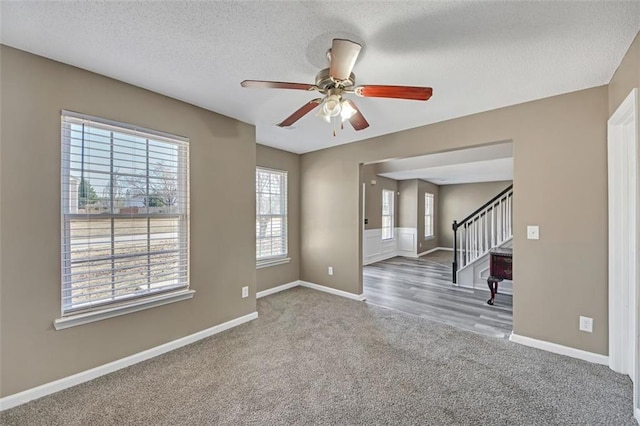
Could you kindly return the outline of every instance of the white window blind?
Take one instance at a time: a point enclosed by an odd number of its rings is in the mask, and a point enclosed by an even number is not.
[[[425,212],[424,221],[425,237],[434,237],[434,195],[429,193],[425,193]]]
[[[287,172],[257,167],[256,172],[256,257],[258,261],[263,261],[286,257],[288,252],[287,243]]]
[[[394,191],[388,190],[382,190],[382,239],[392,239],[394,236]]]
[[[189,288],[189,144],[187,139],[74,113],[63,111],[62,116],[62,316],[115,304],[126,304],[134,299],[154,296],[159,293]]]

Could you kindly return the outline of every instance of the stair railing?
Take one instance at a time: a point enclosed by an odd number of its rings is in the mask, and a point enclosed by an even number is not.
[[[488,253],[490,249],[500,245],[512,237],[513,185],[511,185],[459,222],[454,220],[452,225],[453,233],[453,256],[452,273],[453,283],[457,283],[457,274],[460,269]]]

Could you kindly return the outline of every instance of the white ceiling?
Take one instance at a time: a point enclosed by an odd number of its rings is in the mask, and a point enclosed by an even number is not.
[[[640,1],[560,2],[523,1],[501,2],[442,2],[224,1],[113,2],[109,1],[1,1],[1,43],[105,75],[256,125],[257,142],[298,153],[307,152],[518,103],[600,85],[607,84],[640,27]],[[274,126],[317,94],[302,91],[240,88],[243,79],[256,79],[313,83],[316,71],[327,66],[325,54],[334,37],[348,38],[364,45],[355,69],[358,84],[382,84],[432,86],[435,92],[430,102],[359,98],[355,101],[372,126],[357,133],[348,125],[334,138],[330,126],[310,113],[289,130]]]
[[[401,159],[388,161],[377,165],[377,175],[399,180],[419,179],[441,185],[513,180],[513,142],[507,142],[487,146]]]

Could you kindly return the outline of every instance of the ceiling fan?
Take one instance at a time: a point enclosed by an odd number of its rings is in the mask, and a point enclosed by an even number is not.
[[[352,100],[343,98],[343,94],[354,94],[361,97],[391,98],[412,100],[427,101],[432,95],[432,88],[426,87],[378,85],[355,86],[355,76],[352,71],[362,46],[355,42],[344,39],[333,39],[332,46],[327,55],[330,62],[330,68],[321,70],[316,76],[315,84],[296,83],[254,80],[245,80],[241,82],[241,87],[260,88],[270,88],[315,91],[321,92],[325,96],[311,100],[277,125],[281,127],[288,127],[320,105],[320,109],[316,115],[329,123],[341,124],[347,119],[356,131],[366,129],[370,125]],[[334,137],[336,132],[334,127]]]

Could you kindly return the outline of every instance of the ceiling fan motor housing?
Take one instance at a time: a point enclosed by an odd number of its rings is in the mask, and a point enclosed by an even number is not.
[[[351,89],[355,84],[355,77],[354,73],[351,73],[348,79],[337,82],[330,76],[330,69],[328,68],[320,71],[316,76],[316,85],[322,93],[326,94],[332,89]]]

